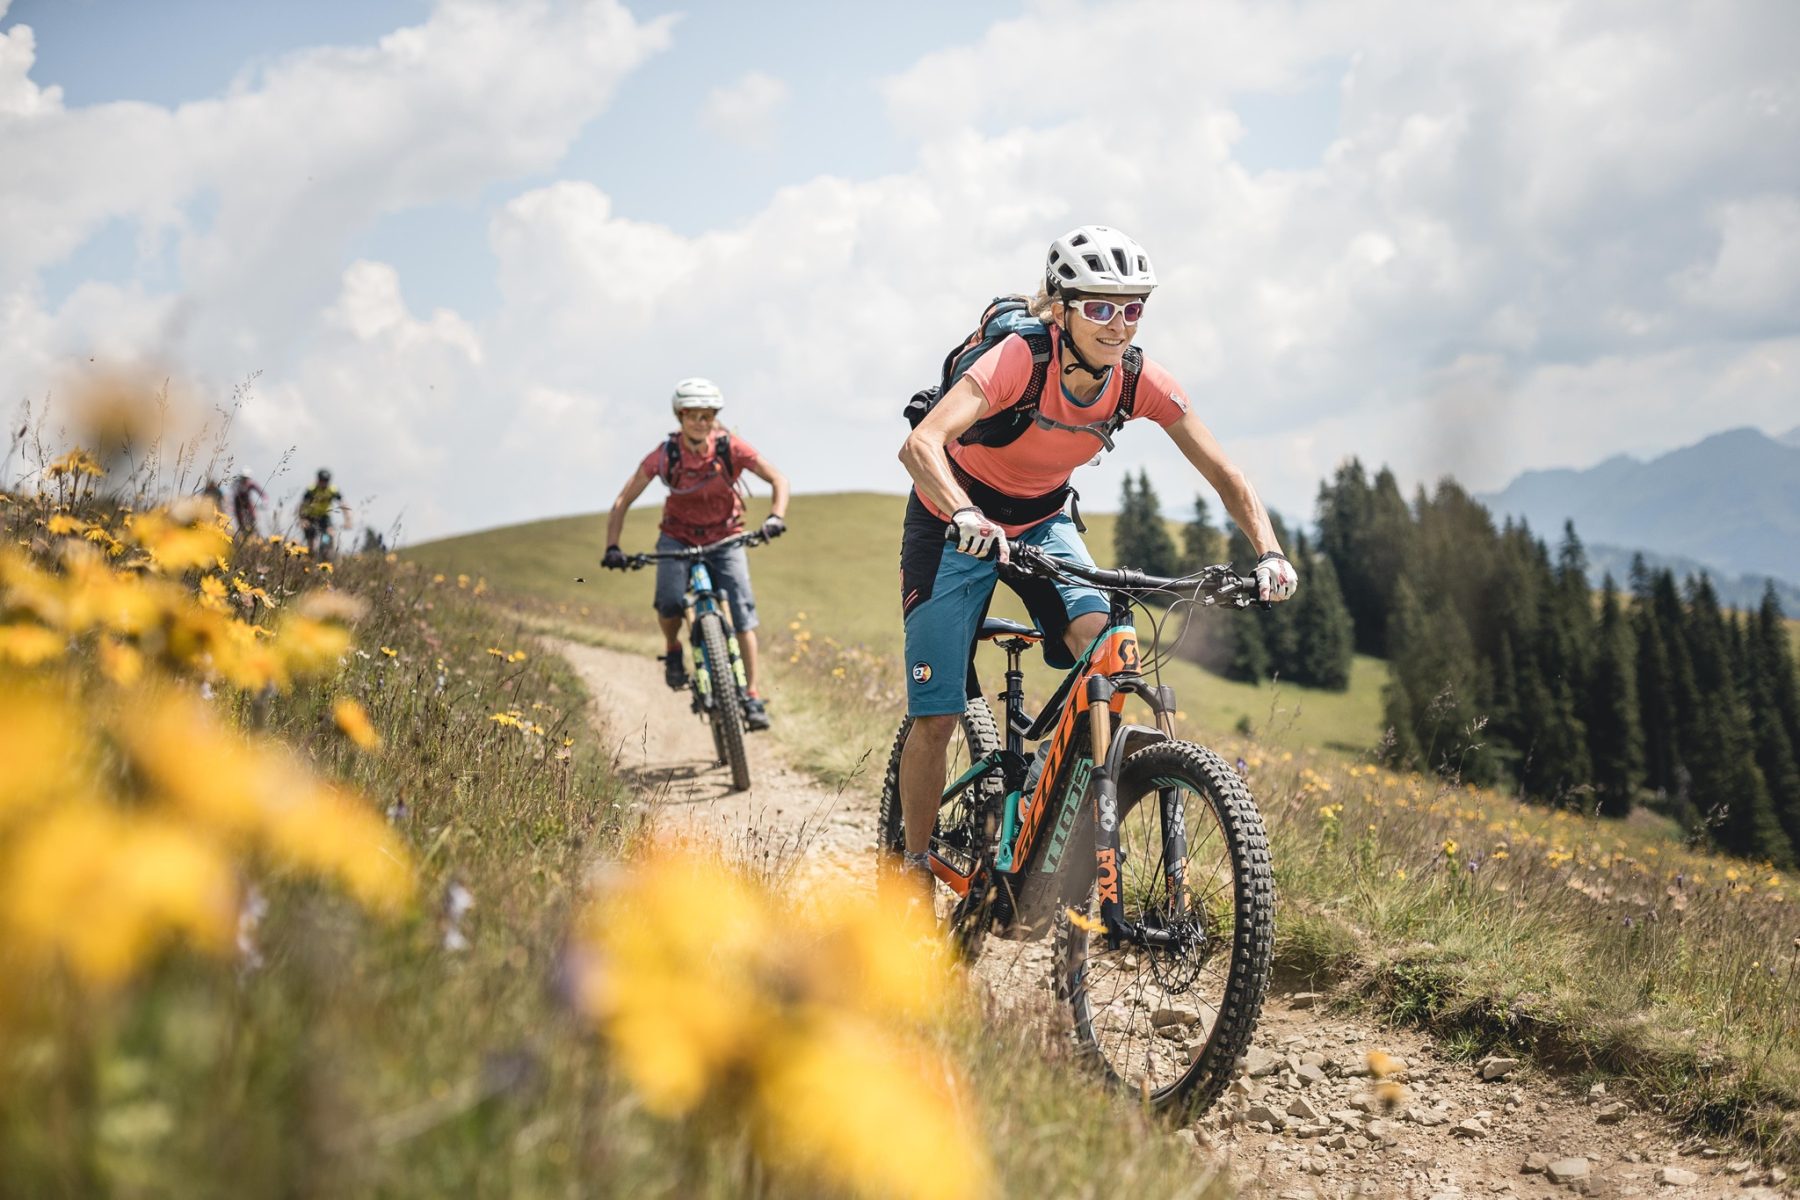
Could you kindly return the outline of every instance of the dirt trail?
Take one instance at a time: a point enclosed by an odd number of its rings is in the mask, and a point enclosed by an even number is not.
[[[1768,1197],[1791,1191],[1785,1175],[1770,1173],[1728,1143],[1708,1145],[1616,1099],[1521,1065],[1490,1064],[1486,1069],[1453,1058],[1417,1032],[1324,1012],[1321,998],[1302,994],[1271,997],[1246,1067],[1226,1101],[1179,1137],[1207,1157],[1221,1157],[1246,1191],[1283,1200],[1367,1196],[1455,1199],[1498,1195],[1559,1196]],[[879,765],[838,793],[789,766],[768,737],[750,738],[753,788],[733,794],[726,769],[715,765],[710,732],[688,709],[688,695],[665,687],[658,662],[647,657],[576,643],[556,642],[597,699],[599,727],[614,749],[619,771],[636,784],[663,829],[716,840],[751,862],[801,862],[805,871],[842,873],[859,884],[869,877],[868,853],[874,842]],[[1051,1013],[1048,947],[990,940],[976,973],[1001,1007]],[[1398,1089],[1379,1087],[1365,1065],[1372,1050],[1402,1061]]]

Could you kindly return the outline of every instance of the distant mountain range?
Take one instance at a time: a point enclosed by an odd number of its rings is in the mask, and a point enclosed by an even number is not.
[[[1497,516],[1522,517],[1554,548],[1565,520],[1572,520],[1597,569],[1610,568],[1621,584],[1633,551],[1643,551],[1654,565],[1667,565],[1679,575],[1706,570],[1723,589],[1731,587],[1733,606],[1743,606],[1745,590],[1759,598],[1765,576],[1785,584],[1784,609],[1799,616],[1800,583],[1800,431],[1800,426],[1777,438],[1751,428],[1732,429],[1646,462],[1620,454],[1586,470],[1563,469],[1525,472],[1500,492],[1477,497]]]

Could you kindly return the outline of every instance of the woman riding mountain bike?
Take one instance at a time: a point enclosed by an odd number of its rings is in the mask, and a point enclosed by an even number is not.
[[[710,380],[695,377],[678,381],[670,403],[680,427],[645,457],[621,489],[609,513],[602,567],[621,568],[629,564],[619,544],[628,508],[655,479],[668,488],[656,549],[662,556],[658,562],[653,602],[665,640],[665,682],[674,691],[690,686],[680,638],[687,611],[688,566],[678,552],[719,542],[743,531],[744,502],[736,484],[746,470],[769,483],[773,492],[769,513],[759,531],[770,540],[784,533],[789,487],[787,478],[744,440],[718,426],[718,413],[725,403],[720,389]],[[747,561],[742,544],[732,543],[703,557],[711,578],[726,599],[741,652],[746,679],[745,720],[750,731],[768,730],[771,721],[758,690],[758,620]]]
[[[1257,493],[1196,414],[1170,374],[1132,345],[1157,277],[1146,253],[1133,239],[1105,226],[1080,226],[1049,247],[1043,283],[1029,309],[1035,321],[1001,339],[952,380],[948,361],[944,386],[907,438],[899,456],[915,483],[905,518],[901,559],[909,724],[898,765],[906,869],[924,888],[935,889],[928,852],[942,793],[948,749],[972,696],[971,652],[997,581],[997,563],[985,557],[1009,538],[1085,568],[1094,568],[1075,522],[1063,513],[1073,469],[1105,448],[1124,420],[1148,418],[1158,423],[1210,485],[1260,556],[1254,572],[1259,600],[1278,602],[1292,597],[1298,583]],[[1106,629],[1109,600],[1080,578],[1039,576],[1007,581],[1036,619],[1046,659],[1052,667],[1069,668]]]

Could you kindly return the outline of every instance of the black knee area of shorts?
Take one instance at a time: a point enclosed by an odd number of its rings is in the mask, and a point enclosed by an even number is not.
[[[686,612],[685,602],[675,606],[667,606],[660,604],[653,604],[654,609],[660,617],[667,618],[683,617]]]

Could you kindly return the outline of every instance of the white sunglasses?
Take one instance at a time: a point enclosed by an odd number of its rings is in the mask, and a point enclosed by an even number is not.
[[[1116,315],[1122,314],[1124,324],[1129,327],[1137,324],[1145,308],[1145,300],[1133,300],[1122,302],[1100,299],[1078,299],[1068,301],[1069,306],[1090,322],[1097,324],[1109,324]]]

